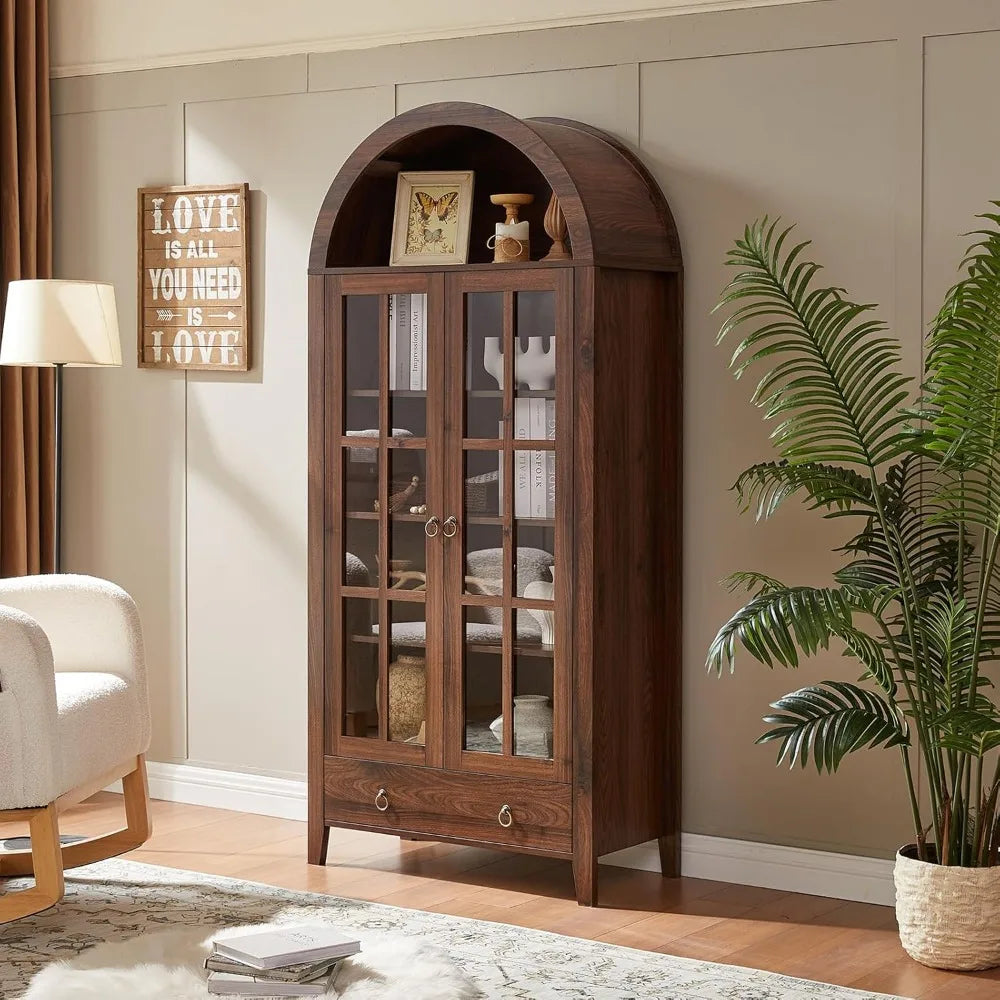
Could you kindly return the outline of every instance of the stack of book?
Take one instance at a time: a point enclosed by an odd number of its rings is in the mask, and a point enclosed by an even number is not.
[[[208,993],[219,995],[282,997],[298,997],[324,995],[335,977],[341,960],[361,951],[360,942],[353,936],[324,925],[279,927],[216,941],[204,965],[208,973]]]

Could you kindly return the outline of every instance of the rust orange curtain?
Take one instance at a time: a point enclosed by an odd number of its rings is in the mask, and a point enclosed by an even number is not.
[[[9,280],[52,277],[52,177],[47,0],[0,0],[2,19],[0,26],[0,318]],[[54,382],[52,369],[0,368],[0,577],[51,572],[54,565]]]

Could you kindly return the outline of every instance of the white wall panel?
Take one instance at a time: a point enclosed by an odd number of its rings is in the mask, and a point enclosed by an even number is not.
[[[252,190],[255,323],[253,371],[241,376],[192,373],[188,375],[188,508],[190,755],[193,760],[220,766],[296,774],[304,773],[306,754],[306,637],[307,257],[315,216],[339,165],[367,133],[392,114],[391,91],[368,90],[201,103],[188,107],[186,118],[186,179],[189,184],[248,180]]]
[[[123,369],[72,369],[65,371],[64,456],[64,569],[107,577],[125,587],[137,599],[143,619],[154,718],[152,756],[163,761],[186,757],[185,626],[185,386],[183,374],[142,371],[136,369],[136,189],[141,185],[177,183],[181,137],[174,108],[152,108],[59,116],[54,121],[55,276],[103,280],[115,283],[122,340]]]
[[[925,42],[924,261],[925,265],[924,308],[926,320],[932,319],[948,288],[958,279],[958,267],[973,237],[965,235],[983,226],[978,213],[999,211],[989,202],[1000,201],[1000,132],[990,124],[995,117],[994,98],[1000,87],[1000,31],[977,34],[929,38]]]
[[[856,666],[832,653],[808,663],[795,673],[770,672],[742,653],[735,676],[719,679],[704,672],[705,653],[717,629],[739,604],[719,583],[735,570],[760,570],[790,583],[824,584],[839,561],[829,551],[848,537],[845,520],[823,525],[816,514],[792,504],[767,525],[739,513],[730,487],[744,466],[773,457],[760,412],[748,404],[755,377],[736,382],[726,368],[733,345],[714,346],[720,318],[709,315],[727,278],[724,255],[746,223],[766,214],[799,224],[797,238],[815,240],[808,253],[827,267],[818,280],[846,287],[858,300],[887,303],[880,314],[889,321],[894,288],[894,45],[881,43],[643,65],[641,76],[641,152],[665,191],[678,224],[685,261],[685,693],[684,697],[685,829],[762,841],[781,831],[786,843],[863,852],[890,849],[907,832],[898,753],[870,754],[844,763],[839,778],[775,769],[773,746],[752,747],[769,702],[794,688],[829,677],[855,680]],[[915,371],[920,331],[909,331],[909,365]]]

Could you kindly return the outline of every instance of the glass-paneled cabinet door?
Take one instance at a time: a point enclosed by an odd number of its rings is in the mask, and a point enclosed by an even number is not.
[[[332,352],[332,383],[325,389],[331,478],[327,485],[330,565],[338,569],[326,587],[332,624],[327,652],[327,707],[333,754],[418,763],[441,762],[441,646],[439,605],[443,569],[441,537],[443,486],[443,279],[439,276],[334,276],[327,306],[327,350]]]
[[[448,667],[445,690],[447,767],[570,780],[569,716],[571,705],[567,632],[571,605],[568,534],[572,493],[572,271],[569,267],[449,274],[447,287],[448,509],[453,519],[448,527],[446,600],[457,608],[447,619]]]

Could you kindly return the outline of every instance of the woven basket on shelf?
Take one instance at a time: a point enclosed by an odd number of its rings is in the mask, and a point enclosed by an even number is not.
[[[952,970],[982,970],[1000,965],[1000,867],[974,868],[940,865],[917,860],[915,847],[909,846],[897,852],[894,874],[896,889],[896,911],[902,947],[914,960],[931,967]]]

